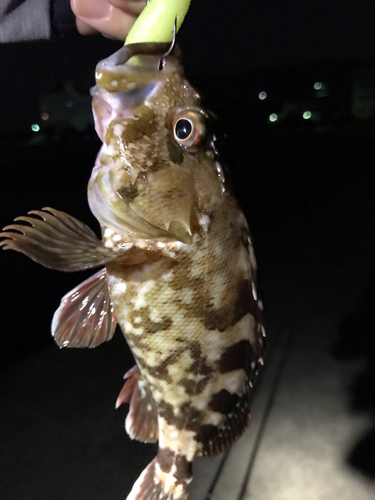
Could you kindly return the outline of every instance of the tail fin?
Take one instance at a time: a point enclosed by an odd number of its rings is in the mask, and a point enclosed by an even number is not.
[[[142,473],[134,485],[126,500],[188,500],[187,489],[192,479],[192,462],[187,461],[186,457],[182,455],[176,455],[172,450],[166,449],[159,449],[158,455],[148,466]]]

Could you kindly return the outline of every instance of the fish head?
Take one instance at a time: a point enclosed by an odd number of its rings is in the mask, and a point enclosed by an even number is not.
[[[133,44],[125,47],[98,65],[96,72],[96,86],[93,90],[93,110],[97,132],[103,143],[89,182],[89,201],[91,209],[102,225],[119,233],[141,238],[164,238],[177,240],[188,244],[192,242],[194,234],[199,231],[199,215],[210,202],[211,196],[220,195],[223,189],[223,175],[218,165],[211,126],[211,114],[202,108],[200,96],[188,82],[183,73],[177,49],[165,57],[166,44]],[[135,54],[138,58],[134,63],[130,60]]]

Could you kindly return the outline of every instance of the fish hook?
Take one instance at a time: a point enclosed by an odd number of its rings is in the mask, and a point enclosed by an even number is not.
[[[172,51],[174,47],[176,42],[177,26],[177,18],[176,16],[174,24],[172,41],[170,46],[166,53],[164,53],[159,62],[159,70],[161,71],[163,68],[165,64],[165,59]]]

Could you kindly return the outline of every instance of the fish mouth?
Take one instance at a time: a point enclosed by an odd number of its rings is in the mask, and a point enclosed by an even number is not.
[[[168,211],[165,215],[153,216],[153,210],[144,210],[132,200],[131,187],[129,187],[130,196],[127,198],[121,194],[121,187],[125,184],[129,186],[135,185],[129,182],[129,174],[122,168],[111,167],[107,165],[106,169],[94,167],[88,186],[88,200],[90,208],[93,214],[104,227],[109,228],[120,235],[143,240],[176,240],[188,245],[193,244],[193,236],[197,229],[196,214],[195,209],[189,204],[187,209],[178,214]]]
[[[116,118],[123,118],[132,117],[132,110],[148,100],[156,92],[167,73],[178,72],[182,74],[182,67],[180,63],[180,51],[178,47],[174,47],[170,54],[166,55],[169,49],[169,43],[136,43],[125,46],[107,58],[99,62],[96,69],[96,86],[91,89],[93,112],[96,132],[103,142],[105,134],[111,121]],[[129,62],[135,55],[137,58],[136,65]],[[165,65],[160,66],[160,61],[164,61]]]
[[[128,90],[132,87],[142,85],[151,76],[145,76],[151,74],[153,79],[157,79],[160,74],[167,72],[173,71],[183,72],[181,61],[181,52],[178,46],[175,46],[171,52],[169,43],[135,43],[124,46],[115,53],[99,62],[96,68],[96,83],[98,87],[103,88],[111,92],[117,92],[123,90]],[[134,64],[129,61],[134,57],[138,58]]]
[[[137,43],[125,45],[116,52],[104,60],[100,61],[97,67],[103,69],[112,70],[128,63],[131,58],[135,56],[158,56],[159,62],[161,58],[177,57],[180,60],[181,54],[179,47],[176,44],[170,52],[170,43],[145,42],[143,43]],[[150,63],[150,67],[146,68],[141,64],[137,64],[136,67],[146,69],[148,70],[153,69],[154,71],[163,69],[159,65],[155,66],[155,60],[150,60],[144,59],[145,65],[148,61]],[[134,69],[134,65],[130,65],[133,69]]]

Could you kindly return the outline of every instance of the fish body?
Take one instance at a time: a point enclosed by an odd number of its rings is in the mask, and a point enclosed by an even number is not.
[[[102,241],[96,240],[88,228],[71,217],[52,209],[32,212],[35,217],[18,218],[34,227],[14,225],[4,229],[2,245],[22,252],[47,266],[69,271],[105,263],[105,268],[64,297],[54,317],[52,330],[59,346],[92,347],[112,337],[116,321],[120,326],[137,362],[128,373],[117,403],[130,402],[125,428],[131,437],[147,442],[160,441],[157,456],[139,477],[127,500],[182,500],[187,498],[187,487],[192,478],[192,462],[196,456],[211,456],[222,452],[242,434],[250,420],[249,391],[263,353],[262,305],[258,290],[255,257],[246,219],[227,184],[225,171],[216,148],[210,113],[201,107],[200,96],[185,79],[177,52],[164,56],[164,44],[133,44],[125,47],[98,65],[93,93],[93,108],[97,132],[103,143],[90,179],[88,193],[90,208],[101,224]],[[138,58],[136,63],[128,62],[135,54]]]

